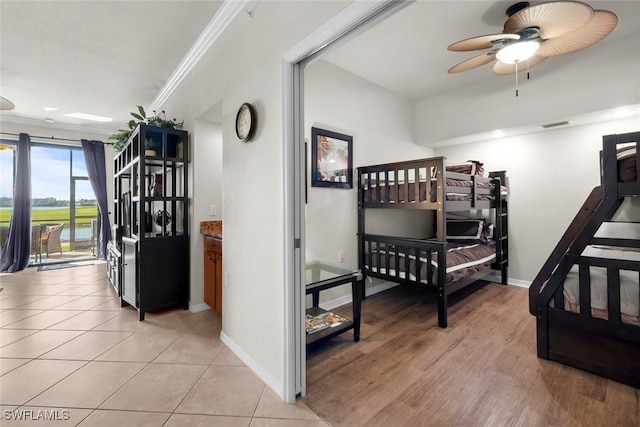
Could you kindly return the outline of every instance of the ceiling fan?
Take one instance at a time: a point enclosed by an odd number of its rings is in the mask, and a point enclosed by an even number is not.
[[[587,4],[576,1],[556,1],[542,3],[531,6],[529,2],[517,2],[506,10],[507,18],[502,33],[478,36],[462,40],[448,46],[448,50],[460,52],[488,49],[488,51],[468,59],[450,68],[448,73],[456,73],[469,70],[496,61],[492,68],[493,72],[499,75],[507,75],[519,72],[541,63],[549,57],[571,53],[588,47],[605,38],[617,25],[617,17],[613,12],[605,10],[595,10]]]

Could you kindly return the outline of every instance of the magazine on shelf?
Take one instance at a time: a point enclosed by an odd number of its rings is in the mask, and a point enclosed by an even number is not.
[[[334,328],[349,322],[348,319],[336,314],[332,312],[324,312],[316,315],[306,314],[305,325],[306,333],[309,334],[323,330],[329,328]]]

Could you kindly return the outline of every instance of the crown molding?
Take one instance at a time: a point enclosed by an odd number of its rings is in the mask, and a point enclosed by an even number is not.
[[[249,0],[225,0],[223,4],[206,27],[178,66],[174,71],[151,104],[148,108],[148,111],[159,110],[166,101],[173,93],[195,66],[210,47],[218,38],[233,20],[244,8]]]
[[[0,114],[0,124],[4,122],[9,123],[13,123],[44,128],[73,131],[83,133],[89,133],[101,135],[110,135],[115,132],[114,130],[67,123],[47,123],[42,120],[18,116],[10,115]]]

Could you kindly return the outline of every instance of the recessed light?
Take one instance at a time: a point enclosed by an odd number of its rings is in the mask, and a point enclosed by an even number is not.
[[[500,138],[505,136],[506,135],[504,131],[500,130],[496,130],[492,132],[492,137],[495,138]]]
[[[58,110],[58,108],[52,107],[45,107],[47,106],[43,107],[44,111],[50,112],[48,111],[54,111]]]
[[[622,107],[614,109],[609,112],[608,116],[614,119],[630,117],[636,115],[640,113],[640,106],[625,106],[627,107]]]
[[[55,120],[52,118],[44,118],[44,121],[48,123],[55,123]]]
[[[64,116],[81,119],[94,121],[101,122],[110,122],[114,119],[107,117],[90,114],[77,112],[75,113],[64,114]]]

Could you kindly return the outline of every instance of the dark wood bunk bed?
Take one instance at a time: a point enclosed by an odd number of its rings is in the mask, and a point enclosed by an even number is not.
[[[478,273],[490,269],[500,270],[502,283],[507,284],[508,250],[508,234],[506,180],[506,172],[490,172],[489,179],[476,174],[474,170],[463,173],[447,171],[444,156],[369,166],[358,168],[358,251],[359,267],[365,277],[373,277],[397,283],[417,285],[437,293],[438,304],[438,326],[447,328],[447,296],[479,280]],[[427,211],[434,216],[435,238],[424,239],[370,234],[365,231],[365,214],[367,209],[407,209]],[[489,224],[480,218],[461,220],[462,224],[451,222],[449,227],[458,229],[456,239],[447,234],[447,212],[465,212],[490,208],[494,213],[494,224],[491,238],[487,239]],[[472,162],[475,167],[480,162]],[[459,170],[454,165],[450,169]],[[443,265],[447,268],[436,268]]]
[[[530,311],[537,319],[537,353],[540,358],[554,360],[640,389],[640,319],[638,315],[640,266],[640,223],[610,221],[626,197],[640,196],[640,152],[633,143],[640,143],[640,131],[626,134],[604,136],[601,157],[601,185],[594,188],[530,287]]]

